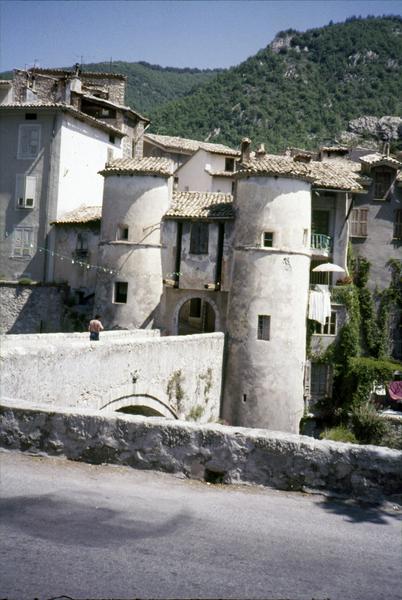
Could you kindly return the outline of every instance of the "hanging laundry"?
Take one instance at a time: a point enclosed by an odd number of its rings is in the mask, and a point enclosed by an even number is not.
[[[323,325],[325,325],[327,318],[330,318],[331,314],[331,296],[329,292],[324,290],[319,291],[315,291],[311,290],[309,297],[309,307],[308,318],[316,321]]]

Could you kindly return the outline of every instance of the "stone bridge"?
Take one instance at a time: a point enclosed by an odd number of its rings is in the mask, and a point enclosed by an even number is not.
[[[1,336],[2,397],[28,405],[59,409],[68,408],[97,410],[106,413],[118,411],[149,416],[163,416],[171,419],[196,420],[200,422],[215,421],[219,419],[224,338],[222,333],[185,336],[160,337],[158,331],[152,330],[102,332],[100,342],[90,342],[87,334],[38,334]]]

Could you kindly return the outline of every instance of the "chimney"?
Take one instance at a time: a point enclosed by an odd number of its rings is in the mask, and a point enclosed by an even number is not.
[[[261,143],[258,148],[256,152],[257,159],[258,158],[263,158],[266,154],[265,146],[264,143]]]
[[[251,148],[251,140],[248,138],[243,138],[241,142],[241,163],[249,162],[250,160]]]

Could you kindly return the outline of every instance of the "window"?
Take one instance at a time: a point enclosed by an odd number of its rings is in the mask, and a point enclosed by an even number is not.
[[[273,232],[264,232],[263,235],[263,246],[266,247],[272,247],[273,245],[273,236],[274,236]]]
[[[366,237],[368,229],[367,225],[368,217],[368,209],[353,209],[351,213],[351,230],[350,235],[353,237]]]
[[[398,209],[394,211],[394,227],[393,238],[401,240],[402,238],[402,209]]]
[[[325,326],[318,322],[314,322],[314,333],[318,335],[330,335],[335,336],[337,327],[337,315],[336,311],[331,311],[331,317],[326,318]]]
[[[394,174],[392,170],[388,169],[375,169],[374,190],[374,198],[378,200],[385,200],[391,187],[393,179]]]
[[[17,208],[33,208],[35,204],[36,196],[36,177],[34,176],[16,175],[16,204]]]
[[[200,222],[191,224],[190,243],[190,254],[208,254],[208,241],[209,227],[208,223],[203,223]]]
[[[36,157],[39,151],[40,147],[40,142],[41,126],[36,124],[34,125],[29,124],[24,124],[19,126],[18,152],[17,159],[31,159]]]
[[[330,235],[330,212],[323,210],[312,210],[312,234]]]
[[[85,233],[78,233],[77,236],[76,241],[76,245],[75,256],[78,258],[83,258],[87,257],[88,253],[88,235]]]
[[[128,236],[129,230],[128,226],[123,225],[118,227],[116,238],[117,240],[126,241],[128,240]]]
[[[114,295],[114,302],[117,303],[127,303],[128,283],[126,282],[115,282]]]
[[[111,134],[109,134],[109,141],[111,144],[115,144],[115,135]]]
[[[201,299],[199,298],[192,298],[190,301],[189,316],[193,318],[201,318]]]
[[[230,172],[234,172],[235,168],[235,162],[233,158],[225,158],[225,171]]]
[[[330,396],[331,392],[331,382],[330,377],[331,373],[330,366],[326,364],[312,363],[311,366],[311,372],[310,393],[312,397],[321,397]]]
[[[271,317],[268,315],[258,315],[258,320],[257,339],[262,340],[270,340],[270,325]]]
[[[232,181],[231,186],[231,194],[234,195],[235,191],[235,181]]]
[[[327,260],[311,260],[310,271],[310,285],[323,284],[328,285],[328,272],[314,272],[314,268],[329,261]]]
[[[33,254],[33,246],[34,242],[33,233],[33,228],[28,228],[18,227],[14,231],[13,257],[31,257]]]
[[[37,113],[25,113],[25,120],[37,120]]]

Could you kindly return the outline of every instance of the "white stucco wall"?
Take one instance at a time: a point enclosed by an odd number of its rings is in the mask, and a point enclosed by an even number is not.
[[[103,177],[97,173],[104,167],[107,160],[108,148],[113,149],[115,159],[122,157],[121,139],[116,135],[115,144],[109,143],[109,134],[80,121],[68,115],[64,115],[61,130],[58,201],[57,206],[57,217],[80,206],[98,206],[102,204],[103,188]]]
[[[225,156],[217,154],[210,153],[200,149],[175,173],[179,177],[178,188],[181,191],[185,191],[187,187],[189,191],[206,191],[210,192],[219,190],[224,193],[231,193],[231,183],[229,179],[226,186],[220,185],[224,178],[219,178],[219,185],[215,182],[213,177],[204,170],[208,164],[211,171],[224,171],[225,167]]]

